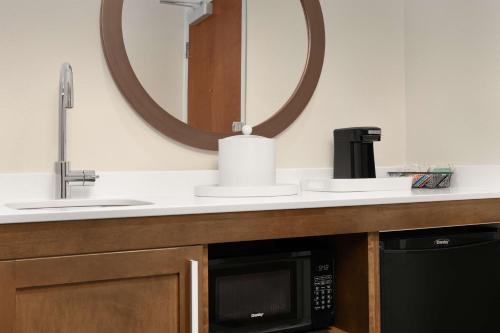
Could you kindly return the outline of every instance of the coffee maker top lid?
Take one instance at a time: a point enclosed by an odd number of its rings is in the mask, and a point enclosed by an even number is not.
[[[381,140],[381,128],[377,127],[351,127],[349,128],[342,128],[334,130],[334,138],[336,142],[342,141],[345,142],[372,142]]]

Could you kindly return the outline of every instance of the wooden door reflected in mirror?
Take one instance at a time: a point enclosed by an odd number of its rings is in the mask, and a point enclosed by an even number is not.
[[[213,4],[213,14],[209,17],[195,25],[190,25],[189,29],[188,58],[188,109],[187,122],[190,127],[206,131],[221,133],[231,133],[232,123],[241,121],[241,96],[242,8],[242,2],[238,0],[215,0]]]

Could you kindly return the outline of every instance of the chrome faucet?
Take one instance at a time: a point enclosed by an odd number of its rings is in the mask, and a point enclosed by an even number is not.
[[[67,109],[73,108],[74,104],[73,74],[71,64],[64,63],[60,71],[59,94],[59,135],[58,160],[55,164],[56,182],[56,199],[65,199],[70,197],[70,186],[74,185],[81,186],[92,186],[98,177],[93,170],[84,170],[72,171],[70,167],[70,162],[66,160],[67,156],[66,139],[66,115]]]

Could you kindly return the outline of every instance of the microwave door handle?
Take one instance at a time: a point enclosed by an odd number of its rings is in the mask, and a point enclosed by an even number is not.
[[[190,293],[191,297],[190,308],[191,328],[190,333],[198,333],[199,331],[199,286],[198,275],[199,265],[198,261],[194,260],[190,260]]]

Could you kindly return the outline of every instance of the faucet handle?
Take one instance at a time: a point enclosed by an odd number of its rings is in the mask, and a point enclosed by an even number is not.
[[[96,181],[99,177],[94,170],[83,170],[83,179],[82,186],[94,186],[94,185]]]

